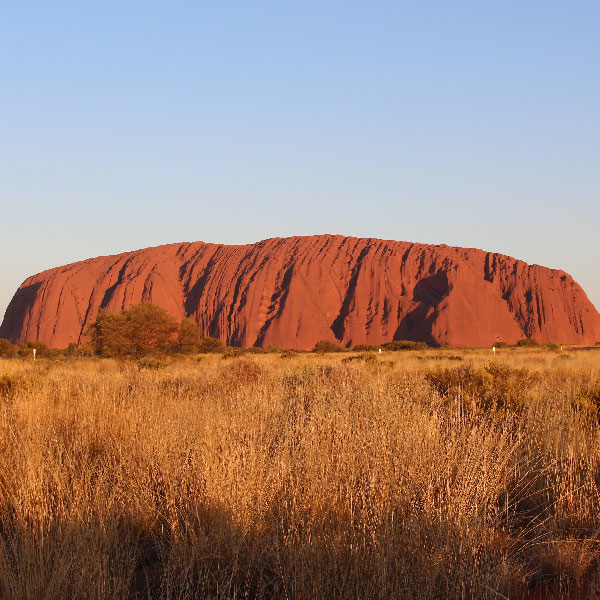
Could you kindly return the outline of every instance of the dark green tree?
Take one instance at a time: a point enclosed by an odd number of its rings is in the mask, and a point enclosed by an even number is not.
[[[148,355],[175,351],[179,343],[179,327],[175,318],[164,309],[147,302],[144,302],[123,310],[119,313],[112,313],[106,310],[100,311],[95,322],[88,327],[87,333],[95,353],[102,356],[139,358]]]

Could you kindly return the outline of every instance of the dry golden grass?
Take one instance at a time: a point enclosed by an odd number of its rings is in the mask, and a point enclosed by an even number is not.
[[[600,352],[562,353],[511,350],[497,353],[496,364],[510,368],[491,376],[484,368],[493,357],[481,351],[439,351],[376,354],[376,362],[346,360],[350,355],[298,355],[285,360],[274,354],[222,360],[219,356],[173,361],[156,370],[108,360],[50,362],[0,361],[0,599],[127,598],[232,598],[341,599],[522,598],[532,586],[547,586],[560,597],[592,597],[600,587],[597,563],[600,526],[600,441],[595,393],[600,389]],[[455,377],[456,368],[463,369],[461,378],[444,391],[435,386]],[[532,378],[514,379],[515,370],[525,367]]]

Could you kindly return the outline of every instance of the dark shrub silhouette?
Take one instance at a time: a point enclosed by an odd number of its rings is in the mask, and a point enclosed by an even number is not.
[[[343,348],[335,342],[328,340],[321,340],[313,347],[313,352],[320,353],[324,353],[339,352],[343,351]]]
[[[0,357],[11,358],[17,356],[17,350],[16,346],[12,344],[9,340],[5,339],[0,339]]]
[[[112,313],[105,310],[100,311],[96,320],[87,330],[94,352],[99,355],[113,357],[130,357],[139,358],[151,354],[157,354],[174,351],[179,346],[178,326],[176,320],[164,309],[149,303],[140,303],[118,313]]]

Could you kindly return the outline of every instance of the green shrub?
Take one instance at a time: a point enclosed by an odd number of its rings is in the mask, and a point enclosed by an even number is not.
[[[179,351],[183,353],[190,353],[197,352],[200,343],[203,337],[201,332],[198,327],[197,323],[192,318],[184,318],[181,322],[179,328]]]
[[[549,350],[554,351],[558,351],[560,350],[560,346],[558,344],[550,342],[543,344],[543,347]]]
[[[532,338],[526,338],[519,340],[516,344],[516,346],[521,347],[537,347],[540,345],[538,341]]]
[[[72,342],[70,343],[69,343],[66,349],[66,355],[69,357],[73,357],[78,355],[79,345],[76,343]]]
[[[222,359],[227,360],[225,359],[238,358],[244,356],[245,352],[243,348],[237,347],[227,347],[223,349]]]
[[[37,341],[27,341],[20,344],[17,351],[19,356],[26,358],[33,358],[33,349],[36,349],[36,358],[56,358],[61,355],[61,351],[57,349],[48,347],[44,342]]]
[[[328,340],[321,340],[314,345],[313,352],[324,354],[325,353],[340,352],[345,351],[340,345],[335,342]]]
[[[376,355],[370,352],[366,352],[361,354],[347,357],[342,360],[343,363],[347,363],[356,361],[360,361],[369,364],[374,364],[378,362]]]
[[[356,352],[377,352],[383,346],[379,345],[373,345],[361,344],[353,347],[352,350]]]
[[[94,350],[91,344],[87,343],[82,345],[78,345],[77,343],[70,343],[67,347],[65,351],[67,358],[76,358],[93,356]]]
[[[217,353],[225,351],[224,343],[219,339],[210,337],[202,337],[199,343],[197,351],[204,354],[209,353]]]
[[[17,356],[17,347],[8,340],[2,338],[0,341],[0,357],[8,358],[12,358]]]
[[[100,311],[95,322],[89,326],[86,333],[90,336],[91,345],[97,355],[112,357],[125,357],[140,358],[150,354],[156,354],[175,351],[179,345],[179,328],[175,318],[164,309],[147,302],[144,302],[123,310],[119,313],[112,313],[105,310]]]
[[[464,361],[463,357],[459,355],[441,355],[433,355],[417,356],[416,359],[422,361]]]
[[[426,374],[425,377],[432,387],[443,396],[461,396],[463,400],[472,402],[478,408],[487,410],[510,409],[519,411],[530,392],[539,380],[539,375],[524,368],[512,368],[496,363],[491,363],[482,368],[475,368],[471,365],[462,365],[456,368],[439,368]]]
[[[258,346],[251,346],[249,347],[244,347],[243,349],[245,353],[250,354],[265,354],[267,351],[262,348]]]
[[[224,344],[221,340],[216,338],[203,336],[195,321],[190,318],[184,318],[179,327],[179,352],[186,353],[219,353],[225,350]],[[262,348],[255,347],[245,349],[246,352],[255,353],[261,353],[265,351]]]
[[[382,348],[387,351],[394,351],[417,350],[423,350],[428,349],[429,346],[424,342],[419,342],[408,340],[396,340],[383,344]]]

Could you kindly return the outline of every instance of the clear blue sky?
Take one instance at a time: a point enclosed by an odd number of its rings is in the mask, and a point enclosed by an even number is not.
[[[30,274],[71,261],[170,242],[201,240],[236,244],[295,234],[335,233],[484,248],[571,272],[600,308],[599,240],[600,194],[600,5],[597,1],[315,2],[28,2],[5,2],[0,10],[0,207],[1,211],[0,318],[18,285]]]

